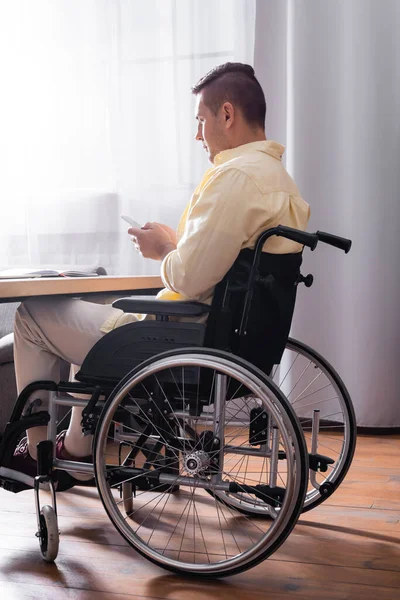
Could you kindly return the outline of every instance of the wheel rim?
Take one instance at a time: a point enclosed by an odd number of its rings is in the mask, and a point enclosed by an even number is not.
[[[113,523],[130,544],[151,560],[167,568],[199,574],[220,573],[239,569],[265,555],[293,526],[293,518],[302,490],[300,467],[302,458],[297,434],[280,401],[279,391],[247,371],[244,366],[221,358],[193,354],[157,360],[145,367],[118,389],[105,408],[96,436],[95,468],[98,487],[104,505]],[[285,497],[279,501],[279,517],[274,521],[263,523],[237,513],[234,505],[225,506],[207,494],[207,488],[215,491],[228,481],[253,488],[271,482],[271,448],[275,438],[275,459],[278,449],[286,454],[284,459],[274,460],[277,486],[285,489]],[[245,442],[243,435],[251,420],[249,405],[238,405],[237,397],[231,397],[234,381],[254,392],[259,406],[269,415],[275,428],[271,427],[268,455],[265,444],[263,454],[253,452],[255,447]],[[214,403],[198,416],[188,415],[186,410],[189,384],[185,383],[185,373],[193,372],[193,367],[214,372],[214,379],[210,387]],[[165,373],[177,373],[176,368],[182,372],[179,385],[174,374],[172,386],[177,388],[182,397],[182,411],[178,409],[180,398],[173,408],[167,394],[161,407],[166,411],[166,418],[147,414],[148,400],[152,399],[151,380],[162,390]],[[126,445],[128,438],[136,451],[141,446],[143,456],[135,455],[136,465],[142,461],[141,472],[132,473],[109,464],[116,429]],[[123,514],[123,502],[117,496],[118,483],[139,479],[142,484],[144,472],[158,484],[147,490],[136,490],[133,514]],[[212,420],[212,432],[218,431],[218,417],[224,423],[219,438],[224,438],[217,451],[210,450],[210,427],[208,422]],[[170,463],[174,475],[157,475],[154,471],[165,472],[166,447],[174,454]],[[173,425],[178,436],[174,442],[165,443],[170,433],[167,419]],[[262,469],[263,478],[250,462],[261,461],[269,466]],[[179,495],[173,495],[167,491],[179,484]],[[214,463],[216,455],[224,468],[219,471]],[[271,492],[270,488],[262,487],[263,500]],[[120,420],[125,410],[128,414],[122,429]],[[164,442],[164,454],[156,446],[158,442]],[[255,496],[246,489],[247,501]],[[257,471],[257,482],[252,478]],[[225,410],[222,420],[220,410]]]

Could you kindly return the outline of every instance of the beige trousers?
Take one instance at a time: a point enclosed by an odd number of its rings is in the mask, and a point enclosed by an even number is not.
[[[104,335],[99,329],[114,311],[120,314],[120,310],[108,305],[97,304],[73,298],[53,297],[31,298],[23,302],[17,310],[14,329],[14,357],[18,394],[27,384],[40,380],[51,380],[56,382],[60,381],[60,357],[73,365],[81,365],[85,357],[96,342]]]
[[[91,348],[104,334],[100,330],[105,321],[115,313],[121,314],[120,310],[106,304],[99,304],[76,299],[57,297],[30,298],[23,302],[17,310],[14,329],[14,356],[18,393],[30,383],[40,380],[60,381],[60,358],[72,364],[72,376],[76,372]],[[71,455],[78,457],[86,456],[91,453],[92,436],[83,436],[80,424],[82,408],[73,407],[71,415],[71,420],[65,438],[65,447]],[[35,460],[37,453],[37,444],[47,436],[47,427],[34,427],[27,431],[29,452]],[[35,394],[35,400],[39,397],[42,401],[41,409],[46,408],[48,392],[38,390]],[[77,479],[87,479],[89,475],[72,473]]]

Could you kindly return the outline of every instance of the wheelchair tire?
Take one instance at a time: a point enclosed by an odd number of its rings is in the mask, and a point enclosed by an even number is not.
[[[54,562],[58,554],[59,544],[59,533],[57,516],[52,506],[44,505],[41,510],[39,515],[40,529],[38,533],[40,546],[40,549],[42,556],[46,562]]]
[[[114,389],[104,407],[97,426],[94,443],[94,462],[97,486],[101,500],[111,521],[127,542],[146,558],[165,569],[199,577],[220,577],[234,574],[255,566],[274,552],[283,542],[292,530],[302,509],[308,482],[308,458],[303,435],[295,414],[278,388],[260,371],[245,361],[224,352],[205,348],[187,348],[162,353],[144,362],[128,374]],[[244,519],[236,509],[207,494],[211,487],[214,492],[223,489],[239,489],[249,502],[279,508],[275,520],[259,520],[256,515]],[[261,452],[249,440],[254,407],[267,413],[271,420]],[[127,517],[124,507],[129,498],[119,499],[118,489],[128,483],[133,486],[132,511]],[[237,395],[241,388],[253,391],[257,398],[248,405]],[[130,445],[125,458],[115,459],[123,437],[124,446]],[[265,465],[254,480],[254,463]],[[120,438],[114,439],[116,423]],[[179,493],[171,493],[178,485]]]

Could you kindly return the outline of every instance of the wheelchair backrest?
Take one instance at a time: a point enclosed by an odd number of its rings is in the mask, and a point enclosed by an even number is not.
[[[272,254],[250,249],[243,249],[231,269],[216,287],[211,312],[208,319],[205,341],[205,345],[229,351],[246,359],[266,373],[270,373],[273,365],[280,362],[289,335],[295,303],[297,286],[302,260],[302,253],[288,254]]]

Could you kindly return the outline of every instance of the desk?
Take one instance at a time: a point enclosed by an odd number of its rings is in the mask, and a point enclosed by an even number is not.
[[[60,295],[67,296],[83,296],[93,294],[99,295],[103,294],[124,295],[143,293],[154,294],[162,287],[162,279],[158,276],[98,276],[96,277],[61,277],[21,279],[0,279],[0,303],[9,302],[18,302],[29,297],[36,296]]]

